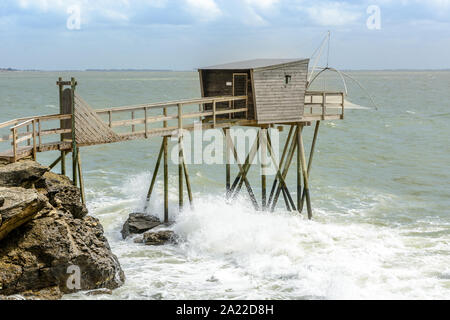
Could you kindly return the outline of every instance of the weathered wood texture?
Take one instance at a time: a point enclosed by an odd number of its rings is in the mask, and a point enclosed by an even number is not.
[[[248,114],[237,114],[233,116],[250,120],[257,120],[258,124],[286,123],[303,121],[305,98],[309,59],[303,60],[298,60],[261,67],[256,67],[249,65],[248,69],[243,68],[235,69],[229,67],[222,69],[213,68],[209,69],[199,70],[201,82],[201,89],[203,97],[226,95],[248,95]],[[212,105],[206,105],[207,110],[211,109]],[[218,105],[217,108],[225,108],[226,106]],[[246,75],[247,81],[245,79],[242,75]]]
[[[71,115],[72,113],[72,105],[71,90],[72,89],[68,88],[64,90],[63,89],[62,93],[60,111],[61,109],[61,114],[66,114]],[[71,129],[72,125],[72,120],[70,119],[60,120],[60,124],[61,128],[66,129]],[[71,140],[72,136],[71,132],[63,134],[62,135],[62,139],[65,140]]]
[[[268,123],[277,123],[302,121],[304,110],[305,97],[307,76],[308,72],[308,60],[304,60],[283,65],[267,67],[253,70],[255,92],[256,112],[256,118],[259,124]]]
[[[120,136],[110,129],[108,125],[104,123],[94,110],[90,108],[88,104],[75,93],[75,125],[76,141],[78,145],[91,145],[116,142],[123,140]]]
[[[248,95],[248,119],[251,120],[255,119],[255,116],[252,84],[250,80],[250,70],[200,70],[202,91],[202,96],[205,97],[228,96],[235,96]],[[245,77],[233,77],[234,74],[243,74],[244,72],[247,76],[247,94],[244,89],[245,84],[243,81]],[[229,108],[228,104],[224,102],[225,103],[217,103],[216,107],[219,109],[222,108]],[[234,108],[243,108],[244,102],[234,102]],[[243,118],[244,114],[241,113],[233,116],[234,119]],[[212,110],[212,104],[205,104],[205,110]],[[235,86],[232,85],[235,80]]]

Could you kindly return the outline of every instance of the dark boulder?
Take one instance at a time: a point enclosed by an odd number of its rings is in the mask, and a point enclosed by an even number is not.
[[[147,245],[154,245],[152,246],[164,245],[168,243],[176,243],[177,239],[176,235],[173,231],[165,230],[164,231],[152,232],[150,232],[144,233],[143,238],[143,243]]]
[[[124,282],[124,274],[116,257],[111,251],[107,241],[103,234],[103,229],[98,220],[89,216],[82,219],[74,219],[70,214],[59,211],[54,211],[46,215],[32,220],[25,225],[11,232],[0,244],[0,295],[9,295],[26,292],[31,290],[40,292],[57,286],[62,293],[70,293],[82,290],[89,290],[101,288],[115,289]],[[77,273],[73,270],[79,270],[79,285],[71,285],[71,276]]]
[[[29,160],[12,164],[0,164],[0,183],[8,187],[0,187],[0,299],[57,299],[66,293],[104,288],[112,290],[120,286],[124,281],[124,275],[116,256],[112,253],[102,227],[98,219],[88,216],[85,206],[81,204],[79,190],[73,186],[68,178],[47,171],[48,169]]]
[[[132,213],[124,224],[121,232],[123,239],[126,239],[129,235],[134,234],[141,234],[154,228],[162,224],[161,223],[160,220],[156,217],[141,213]]]
[[[47,172],[49,171],[49,167],[45,167],[34,161],[29,160],[25,160],[10,164],[4,165],[0,165],[0,186],[5,187],[18,187],[31,188],[35,182]]]

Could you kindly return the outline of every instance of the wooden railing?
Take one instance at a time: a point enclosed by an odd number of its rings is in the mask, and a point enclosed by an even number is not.
[[[344,119],[345,100],[344,93],[342,92],[311,91],[307,91],[305,97],[305,101],[304,116],[308,117],[319,116],[324,120],[331,116],[335,116],[341,118],[339,119]]]
[[[182,124],[184,119],[193,119],[197,118],[203,123],[211,123],[215,128],[219,120],[219,116],[228,115],[230,120],[233,114],[248,112],[248,96],[239,96],[233,97],[229,96],[227,97],[216,97],[185,100],[129,106],[95,110],[98,116],[107,116],[106,124],[111,128],[126,127],[131,128],[131,132],[125,133],[120,133],[121,136],[127,136],[143,134],[147,137],[150,133],[161,131],[161,129],[167,130],[182,129]],[[184,112],[184,107],[198,105],[198,112]],[[245,101],[245,107],[241,108],[234,108],[234,101]],[[150,129],[149,126],[158,123],[163,125],[163,128],[158,128]],[[123,118],[123,113],[130,113],[127,119],[116,119],[119,114]],[[177,125],[172,127],[168,127],[168,121],[178,121]],[[144,131],[136,131],[136,125],[144,125]],[[162,111],[160,115],[150,115],[151,111],[160,110]],[[227,104],[228,108],[217,108],[218,103]],[[176,109],[175,113],[169,114],[169,108]],[[206,105],[211,105],[210,110],[205,108]],[[137,118],[137,113],[141,113],[141,117]]]
[[[204,128],[226,127],[235,124],[236,121],[243,126],[248,119],[235,114],[246,114],[248,110],[248,96],[225,96],[223,97],[213,97],[129,106],[93,110],[86,106],[87,113],[96,114],[101,122],[112,130],[111,134],[114,138],[103,141],[97,141],[90,143],[79,142],[80,146],[86,145],[108,143],[134,139],[148,138],[152,136],[167,136],[172,134],[174,130],[194,130],[194,125],[185,123],[184,120],[198,118]],[[12,149],[5,152],[0,152],[0,158],[8,158],[14,162],[21,158],[32,155],[35,159],[37,152],[49,151],[53,150],[70,151],[72,147],[71,138],[62,140],[62,135],[73,132],[70,128],[61,128],[62,120],[71,120],[73,115],[67,114],[52,115],[23,118],[11,120],[0,124],[0,129],[9,128],[10,133],[4,137],[0,136],[0,143],[11,141]],[[308,121],[334,119],[343,119],[345,99],[342,92],[307,91],[305,97],[304,119]],[[85,122],[76,115],[77,122],[76,129],[82,132]],[[58,136],[57,141],[43,141],[47,136]],[[43,128],[42,124],[51,121],[58,122],[47,128]],[[235,102],[245,101],[244,107],[236,107]],[[186,109],[184,107],[198,105],[198,110]],[[118,132],[114,131],[115,128],[123,128]],[[174,122],[172,126],[168,126],[170,121]],[[161,127],[150,127],[154,125],[161,125]],[[173,112],[169,113],[170,108]],[[139,125],[142,129],[138,130]]]
[[[72,118],[72,115],[61,115],[51,115],[31,117],[11,120],[0,124],[0,129],[9,128],[10,134],[6,135],[0,137],[0,142],[11,142],[12,150],[0,153],[3,156],[11,158],[12,162],[17,161],[19,157],[32,155],[35,160],[36,157],[36,153],[46,148],[53,150],[61,149],[61,142],[60,135],[66,133],[70,133],[72,129],[62,129],[59,125],[55,128],[43,129],[42,124],[46,122],[54,121],[67,120]],[[58,135],[58,141],[44,143],[43,138],[52,135]]]

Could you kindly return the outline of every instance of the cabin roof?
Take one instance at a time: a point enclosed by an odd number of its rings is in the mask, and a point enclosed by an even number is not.
[[[279,65],[307,60],[308,59],[300,59],[256,59],[229,63],[216,65],[207,67],[200,68],[199,70],[247,70]]]

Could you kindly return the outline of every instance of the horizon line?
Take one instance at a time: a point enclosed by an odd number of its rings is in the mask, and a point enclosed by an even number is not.
[[[7,68],[0,68],[0,72],[195,72],[199,70],[196,68],[190,69],[186,69],[146,68],[104,68],[106,69],[99,68],[77,69],[18,69],[9,67]],[[373,68],[375,69],[367,68],[356,68],[354,69],[348,68],[338,69],[344,71],[450,71],[449,67],[444,68],[397,68],[399,69],[391,68]]]

